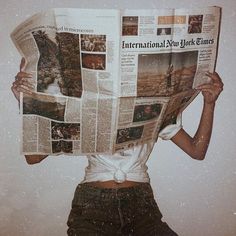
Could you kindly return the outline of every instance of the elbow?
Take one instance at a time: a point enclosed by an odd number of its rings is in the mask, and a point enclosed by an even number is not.
[[[191,157],[196,160],[201,161],[205,159],[205,155],[199,155]]]
[[[40,163],[43,159],[36,155],[25,155],[25,157],[27,164],[32,165]]]
[[[191,155],[190,156],[195,160],[201,161],[205,159],[206,155],[206,154],[204,151],[203,153],[201,152],[199,153],[194,153]]]
[[[199,142],[193,142],[192,148],[190,154],[190,155],[193,159],[201,161],[205,159],[208,148],[208,143],[205,145],[204,146],[200,145],[199,146]]]
[[[38,161],[29,159],[26,158],[26,160],[27,164],[32,165],[39,163],[41,161],[36,160]]]

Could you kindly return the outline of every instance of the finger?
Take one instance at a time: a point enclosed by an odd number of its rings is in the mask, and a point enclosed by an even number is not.
[[[216,82],[218,83],[213,83],[214,86],[222,89],[223,91],[224,84],[221,82]]]
[[[203,84],[198,86],[195,88],[201,90],[204,89],[214,89],[214,85],[212,84]]]
[[[217,72],[212,73],[208,72],[207,71],[206,75],[211,78],[213,83],[218,82],[222,83],[222,79],[220,77]]]
[[[17,78],[15,81],[15,82],[20,83],[27,82],[25,83],[35,84],[36,83],[34,79],[31,77],[24,77],[22,78]]]
[[[22,71],[24,69],[26,62],[25,58],[23,56],[20,63],[20,71]]]
[[[36,84],[27,83],[29,82],[24,82],[20,81],[20,82],[15,81],[12,85],[12,87],[17,88],[23,86],[32,91],[34,91],[36,86],[34,85]]]
[[[21,79],[23,80],[17,80],[12,84],[15,86],[19,86],[23,85],[28,87],[32,89],[36,88],[35,87],[35,83],[34,83],[30,81],[25,80]]]
[[[27,94],[31,94],[29,95],[33,94],[33,91],[31,90],[27,87],[23,85],[22,86],[18,86],[16,89],[17,92],[22,92]]]
[[[209,88],[205,88],[200,91],[205,92],[207,92],[215,96],[217,96],[221,93],[222,89],[218,88],[220,89],[214,90]]]
[[[13,85],[12,84],[11,89],[13,92],[16,91],[16,87]]]
[[[32,78],[33,77],[32,73],[28,73],[21,71],[20,72],[19,71],[15,77],[17,79],[28,78]]]
[[[204,88],[209,88],[213,89],[218,88],[223,89],[223,83],[218,82],[214,82],[214,83],[207,84],[203,84],[196,87],[196,89],[200,89],[200,90]]]
[[[34,88],[35,87],[35,83],[32,81],[28,81],[24,79],[25,80],[21,79],[18,79],[14,81],[13,84],[15,87],[19,86],[24,85],[28,87]]]

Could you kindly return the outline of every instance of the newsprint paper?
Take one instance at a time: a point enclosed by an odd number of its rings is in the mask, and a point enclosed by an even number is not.
[[[22,132],[22,153],[27,154],[44,154],[57,155],[63,153],[70,155],[97,154],[110,154],[157,139],[159,131],[168,125],[176,123],[176,118],[197,95],[196,86],[209,82],[205,72],[213,72],[216,61],[221,9],[217,6],[197,9],[170,9],[136,10],[74,9],[54,9],[34,15],[21,24],[12,32],[11,37],[20,54],[26,59],[26,72],[32,72],[35,85],[33,95],[21,94]]]

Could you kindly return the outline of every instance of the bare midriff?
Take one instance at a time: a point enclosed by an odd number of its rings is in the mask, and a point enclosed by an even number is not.
[[[91,186],[102,188],[120,188],[131,187],[136,186],[140,184],[140,182],[129,181],[125,181],[121,183],[118,183],[113,180],[108,181],[100,182],[102,181],[90,182],[86,183]]]

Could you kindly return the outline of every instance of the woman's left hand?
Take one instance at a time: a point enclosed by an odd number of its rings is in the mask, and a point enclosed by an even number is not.
[[[207,84],[203,84],[197,87],[196,89],[200,90],[202,93],[204,98],[204,102],[208,104],[214,104],[220,94],[223,90],[223,87],[224,85],[219,75],[215,72],[213,73],[207,72],[206,75],[211,78],[211,82]]]

